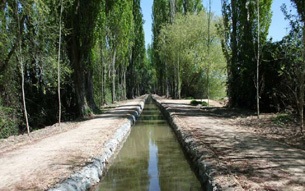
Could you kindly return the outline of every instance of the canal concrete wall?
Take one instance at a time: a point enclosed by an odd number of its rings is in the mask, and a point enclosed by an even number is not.
[[[128,109],[128,113],[123,115],[128,119],[125,123],[121,125],[110,139],[106,143],[102,153],[98,157],[94,158],[92,163],[84,167],[79,171],[71,175],[69,178],[58,184],[53,188],[49,189],[49,191],[85,191],[100,181],[101,178],[113,160],[115,156],[119,151],[130,133],[132,125],[135,123],[144,108],[145,102],[148,96],[144,95],[138,105],[134,105]]]
[[[212,191],[221,190],[221,189],[218,185],[213,179],[213,171],[214,171],[211,167],[208,162],[202,160],[203,156],[200,153],[197,146],[195,141],[193,141],[192,136],[183,129],[183,127],[179,126],[177,122],[177,118],[174,117],[174,112],[170,110],[172,109],[158,100],[159,96],[155,95],[152,96],[152,97],[154,101],[161,111],[166,118],[170,125],[174,131],[179,141],[187,155],[198,178],[201,183],[204,190],[208,191]]]

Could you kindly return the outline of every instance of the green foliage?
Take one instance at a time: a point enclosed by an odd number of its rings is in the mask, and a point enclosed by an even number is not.
[[[160,31],[158,52],[161,59],[166,65],[164,66],[168,76],[169,83],[172,84],[172,94],[174,98],[179,98],[181,93],[185,98],[189,96],[200,97],[207,97],[207,85],[212,93],[212,97],[225,95],[225,87],[226,73],[224,56],[220,54],[221,50],[220,38],[219,37],[215,26],[218,22],[218,18],[212,16],[212,21],[210,33],[211,38],[209,51],[207,46],[208,42],[208,30],[207,14],[204,12],[196,14],[189,14],[185,15],[177,14],[173,23],[169,24],[163,26]],[[208,80],[212,83],[207,83]]]
[[[176,13],[185,14],[196,14],[203,10],[202,1],[198,0],[177,0],[173,1],[173,0],[169,1],[165,0],[154,0],[153,5],[153,31],[152,58],[152,62],[156,69],[157,81],[157,92],[161,95],[165,95],[170,96],[169,94],[171,93],[173,97],[178,97],[180,92],[179,87],[182,82],[177,78],[175,83],[170,81],[170,76],[167,65],[166,61],[163,59],[161,57],[159,49],[160,45],[160,34],[162,26],[171,23],[175,20]]]
[[[260,47],[263,47],[266,42],[267,35],[271,21],[271,8],[272,0],[246,1],[233,1],[223,0],[223,9],[222,9],[224,28],[220,32],[225,39],[222,41],[223,51],[226,57],[228,69],[228,93],[230,105],[249,108],[253,109],[256,108],[256,89],[254,81],[256,81],[256,58],[258,37],[257,30],[257,22],[258,24],[257,16],[258,12],[256,3],[259,2],[260,16],[260,29],[259,33],[260,39]],[[258,77],[262,80],[262,75]],[[263,87],[257,87],[260,89]]]
[[[276,117],[272,118],[272,122],[277,125],[280,126],[284,126],[290,123],[294,122],[295,117],[293,115],[285,113],[281,113],[283,114],[278,114]]]
[[[78,116],[88,115],[94,111],[96,103],[103,105],[111,102],[112,84],[112,79],[114,79],[117,98],[126,99],[126,78],[135,80],[130,82],[129,92],[133,91],[135,96],[148,91],[152,86],[149,81],[154,78],[155,73],[145,54],[143,23],[139,0],[117,1],[111,0],[107,1],[91,0],[63,0],[63,13],[62,24],[59,20],[61,0],[49,0],[19,1],[6,1],[0,5],[0,84],[1,114],[1,125],[19,127],[21,133],[25,125],[20,122],[23,117],[21,99],[21,77],[18,63],[21,57],[24,66],[25,92],[26,102],[30,124],[33,130],[52,124],[57,121],[57,94],[57,74],[58,32],[61,25],[63,31],[61,58],[61,93],[63,120],[71,120]],[[14,118],[9,115],[10,111],[14,111]],[[17,49],[20,40],[22,49]],[[112,61],[116,62],[112,69],[111,65]],[[9,122],[9,117],[14,120]],[[146,83],[141,84],[144,79]]]
[[[201,105],[204,106],[208,106],[208,103],[204,101],[199,101],[194,99],[192,100],[191,100],[190,104],[193,106]]]
[[[8,136],[17,135],[18,133],[18,119],[16,115],[16,111],[12,108],[7,107],[3,106],[1,99],[0,100],[0,139],[10,137]]]
[[[201,105],[204,106],[209,106],[207,102],[203,101],[202,101]]]
[[[129,61],[129,65],[128,65],[126,74],[127,82],[126,80],[127,92],[127,98],[132,98],[138,95],[139,87],[143,88],[143,92],[140,93],[146,93],[150,90],[145,88],[140,84],[144,82],[145,75],[139,75],[140,72],[142,74],[141,69],[145,67],[146,62],[145,57],[146,57],[145,52],[145,41],[144,37],[143,20],[143,16],[141,12],[140,1],[141,0],[135,0],[133,3],[133,8],[134,30],[134,37],[131,50],[131,57]]]
[[[196,106],[200,104],[201,104],[201,102],[196,100],[191,100],[190,104],[194,106]]]

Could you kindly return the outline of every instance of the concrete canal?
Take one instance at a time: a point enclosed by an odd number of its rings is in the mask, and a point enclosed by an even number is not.
[[[151,101],[151,99],[148,99],[140,118],[130,134],[124,145],[111,166],[106,176],[102,179],[101,183],[93,188],[94,191],[110,190],[114,190],[118,191],[123,190],[147,190],[151,191],[166,190],[202,190],[200,183],[191,169],[176,138],[174,133],[171,129],[159,110]]]

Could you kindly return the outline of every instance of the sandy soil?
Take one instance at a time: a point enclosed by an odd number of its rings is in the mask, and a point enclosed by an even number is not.
[[[305,191],[305,150],[284,143],[283,139],[289,139],[288,128],[276,127],[271,123],[270,116],[266,115],[259,120],[250,115],[220,107],[222,105],[216,102],[211,102],[211,107],[190,106],[190,100],[168,100],[159,97],[158,99],[167,109],[171,114],[176,124],[190,137],[190,141],[197,150],[203,161],[215,170],[213,173],[214,180],[226,190],[270,190]],[[294,128],[289,130],[294,133]],[[273,129],[279,129],[277,132]]]
[[[93,156],[97,156],[103,151],[104,143],[109,140],[119,126],[127,122],[130,109],[138,105],[142,98],[118,103],[119,107],[110,110],[104,114],[95,116],[91,119],[86,121],[73,123],[65,123],[61,124],[62,130],[56,125],[31,133],[30,137],[23,135],[0,140],[0,191],[29,190],[44,190],[68,177],[74,172],[79,170],[85,165],[92,160]]]

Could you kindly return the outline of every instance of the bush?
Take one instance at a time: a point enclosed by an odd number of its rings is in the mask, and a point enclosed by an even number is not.
[[[6,138],[12,135],[17,135],[18,133],[18,123],[16,117],[14,117],[14,110],[10,108],[2,106],[1,101],[0,99],[0,139]]]
[[[191,100],[190,104],[194,106],[196,106],[200,104],[203,106],[208,106],[208,103],[204,101],[199,101],[192,99],[194,100]]]
[[[202,101],[201,104],[203,106],[208,106],[208,103],[204,101]]]
[[[191,100],[190,104],[194,106],[196,106],[200,104],[201,104],[201,102],[196,100]]]
[[[285,126],[287,124],[294,122],[294,116],[292,114],[288,114],[282,113],[284,114],[280,114],[273,118],[272,120],[274,124],[281,126]]]

